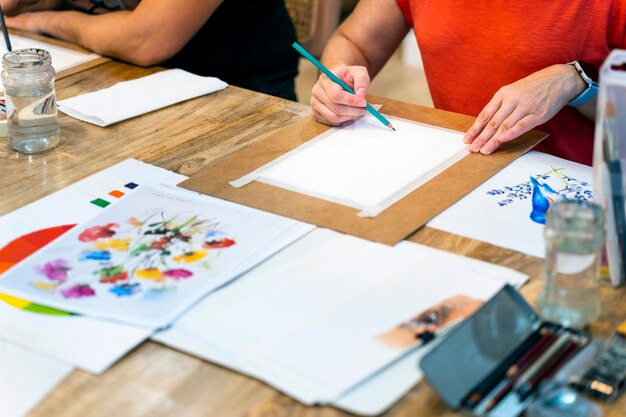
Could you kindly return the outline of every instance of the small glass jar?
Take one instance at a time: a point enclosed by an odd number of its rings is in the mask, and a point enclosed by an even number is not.
[[[55,78],[55,71],[51,64],[51,58],[49,52],[41,49],[20,49],[4,54],[3,61],[2,80],[5,90],[8,125],[8,142],[13,149],[28,154],[40,153],[55,147],[60,139],[54,82]]]
[[[604,213],[601,207],[595,203],[576,201],[562,201],[554,204],[549,210],[544,234],[546,242],[545,274],[539,301],[539,308],[544,319],[568,327],[582,329],[600,315],[600,306],[597,281],[600,271],[602,253],[606,236],[604,225]]]

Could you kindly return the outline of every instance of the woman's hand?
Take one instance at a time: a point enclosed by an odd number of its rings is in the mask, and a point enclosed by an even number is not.
[[[312,90],[312,95],[310,103],[313,109],[314,118],[318,121],[325,124],[335,126],[362,116],[367,112],[364,108],[367,105],[365,97],[370,83],[370,78],[367,69],[362,66],[343,66],[330,69],[333,73],[354,90],[356,94],[349,93],[336,83],[329,79],[326,75],[322,74],[315,85]]]
[[[573,66],[568,64],[554,65],[534,73],[518,81],[503,87],[499,90],[478,116],[475,122],[464,136],[464,142],[470,144],[469,150],[473,152],[480,152],[484,154],[491,154],[502,144],[516,138],[535,127],[548,121],[570,101],[585,89],[586,85]]]

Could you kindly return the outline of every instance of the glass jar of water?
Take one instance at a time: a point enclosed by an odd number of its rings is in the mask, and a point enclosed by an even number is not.
[[[54,82],[55,78],[55,71],[51,64],[51,58],[49,52],[41,49],[20,49],[4,54],[3,61],[2,80],[5,90],[8,125],[8,142],[13,149],[27,154],[31,154],[43,152],[56,146],[60,139]]]
[[[539,301],[539,308],[544,319],[568,327],[581,329],[599,316],[600,306],[597,281],[600,271],[602,252],[605,242],[604,213],[601,207],[594,203],[575,201],[562,201],[554,204],[549,210],[544,234],[546,242],[545,274]]]

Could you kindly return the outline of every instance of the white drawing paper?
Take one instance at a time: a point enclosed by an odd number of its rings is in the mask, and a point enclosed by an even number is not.
[[[391,247],[322,229],[316,230],[248,273],[240,280],[212,296],[210,302],[201,302],[183,316],[169,329],[154,335],[154,339],[251,375],[267,382],[306,404],[333,402],[356,385],[385,368],[408,352],[392,348],[376,340],[376,336],[430,306],[453,295],[463,294],[486,301],[507,282],[519,286],[527,277],[514,271],[407,242]],[[402,393],[407,388],[404,381],[398,388]],[[393,392],[384,398],[395,398]]]
[[[592,168],[587,166],[542,153],[531,151],[522,156],[429,222],[428,226],[541,258],[545,257],[545,245],[543,234],[546,213],[552,203],[563,199],[592,200]]]
[[[76,315],[72,316],[61,316],[32,312],[19,309],[0,301],[0,339],[5,339],[51,357],[60,359],[93,374],[101,374],[129,351],[149,337],[152,332],[148,329],[134,326],[122,325],[114,322]]]
[[[414,190],[468,154],[467,147],[462,140],[462,133],[401,119],[389,117],[397,131],[390,130],[373,117],[368,115],[347,126],[332,129],[298,148],[287,156],[269,164],[259,172],[258,181],[362,210],[362,216],[374,216]]]
[[[165,325],[202,297],[236,277],[233,272],[255,255],[256,249],[264,247],[296,222],[282,217],[243,207],[225,206],[216,199],[212,202],[193,198],[187,193],[172,193],[141,186],[118,204],[109,208],[93,219],[70,230],[61,237],[4,274],[0,280],[0,289],[9,294],[63,310],[156,328]]]
[[[10,343],[3,341],[0,337],[0,416],[5,417],[23,417],[60,382],[72,371],[71,366],[53,359],[32,352]]]
[[[38,40],[33,39],[17,35],[10,35],[11,46],[13,50],[29,48],[35,48],[47,50],[51,56],[52,65],[57,73],[63,71],[90,61],[99,57],[97,54],[80,52]],[[8,51],[4,42],[0,42],[0,55],[5,55]],[[1,80],[0,81],[0,91],[4,91]]]

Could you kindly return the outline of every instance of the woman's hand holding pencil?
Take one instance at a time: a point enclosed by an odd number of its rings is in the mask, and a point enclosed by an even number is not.
[[[334,72],[327,68],[300,45],[296,41],[292,46],[305,58],[318,68],[323,74],[314,87],[311,103],[317,120],[325,124],[336,125],[352,120],[363,115],[366,111],[372,114],[384,126],[395,131],[395,129],[387,119],[369,104],[365,101],[365,97],[370,80],[367,69],[361,66],[337,67]]]
[[[322,123],[335,126],[362,116],[367,113],[365,107],[367,103],[365,98],[370,82],[370,78],[366,68],[361,66],[355,66],[345,67],[332,68],[331,71],[355,91],[356,94],[352,94],[346,91],[339,85],[322,73],[312,90],[312,95],[310,103],[313,109],[313,114],[316,120]]]

